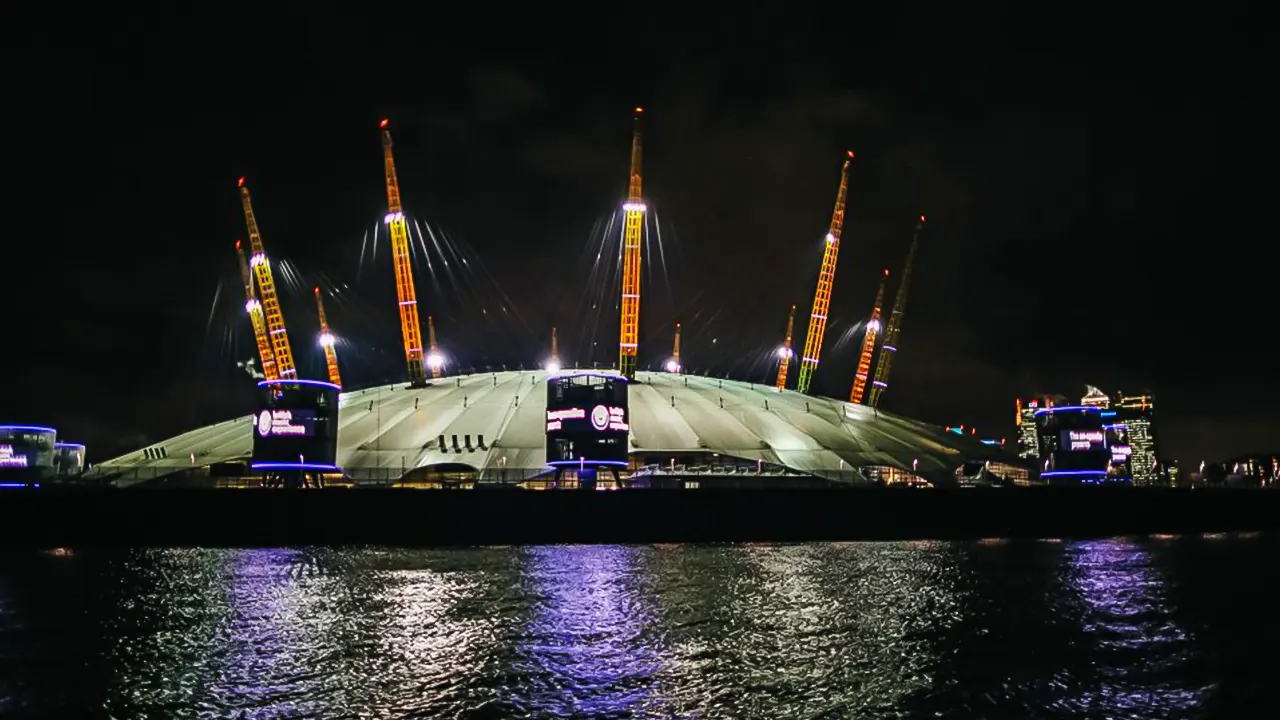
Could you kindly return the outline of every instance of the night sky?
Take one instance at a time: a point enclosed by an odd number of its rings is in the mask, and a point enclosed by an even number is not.
[[[784,2],[758,13],[734,4],[706,17],[692,5],[638,7],[633,20],[576,3],[553,15],[472,3],[428,16],[381,2],[379,14],[342,16],[314,4],[237,14],[225,8],[78,11],[74,24],[34,13],[14,39],[11,236],[3,271],[7,379],[0,421],[57,425],[62,439],[87,441],[94,461],[250,410],[252,384],[235,363],[255,355],[233,248],[245,232],[235,181],[247,175],[268,253],[297,274],[284,291],[284,311],[302,375],[324,376],[310,286],[324,286],[347,384],[357,386],[405,378],[387,243],[363,240],[386,212],[377,121],[390,117],[406,210],[453,250],[416,270],[423,313],[435,314],[443,350],[460,367],[530,367],[546,359],[553,324],[567,363],[617,360],[616,234],[602,228],[624,197],[633,106],[646,108],[645,189],[654,213],[641,312],[641,367],[657,366],[669,356],[673,322],[683,322],[685,368],[767,383],[791,303],[797,304],[797,346],[803,335],[844,151],[856,150],[828,334],[814,390],[847,398],[861,339],[851,328],[868,315],[883,268],[899,274],[918,214],[928,216],[886,410],[942,424],[976,426],[984,435],[1013,438],[1014,397],[1040,391],[1081,397],[1086,386],[1156,394],[1163,452],[1187,464],[1246,452],[1279,450],[1274,233],[1268,223],[1276,141],[1262,126],[1271,97],[1261,24],[1242,17],[1179,17],[1156,7],[1103,14],[979,15],[961,4],[947,16],[885,15],[862,6],[801,17]],[[590,274],[598,251],[605,270]]]

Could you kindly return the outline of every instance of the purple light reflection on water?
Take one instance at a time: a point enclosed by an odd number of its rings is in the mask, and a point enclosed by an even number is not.
[[[1095,638],[1096,650],[1102,661],[1094,663],[1094,680],[1061,703],[1078,711],[1091,708],[1112,713],[1123,708],[1131,717],[1165,717],[1187,713],[1203,705],[1211,688],[1188,683],[1188,665],[1194,652],[1194,639],[1174,621],[1165,581],[1151,555],[1140,544],[1120,538],[1070,544],[1064,556],[1067,589],[1076,593],[1081,603],[1079,621],[1088,637]]]
[[[658,711],[661,700],[653,695],[662,654],[657,636],[652,632],[653,620],[642,585],[638,548],[609,546],[564,547],[532,547],[526,552],[525,585],[537,598],[520,647],[516,666],[527,672],[533,686],[521,691],[529,713],[538,716],[608,717]]]
[[[236,710],[238,719],[253,720],[304,715],[323,711],[328,704],[321,701],[323,685],[302,649],[316,645],[315,636],[322,630],[305,621],[299,607],[305,589],[299,587],[298,567],[307,563],[302,552],[286,548],[239,550],[227,566],[227,611],[220,640],[210,651],[211,676],[208,692],[216,707]]]
[[[296,717],[892,717],[1159,718],[1163,720],[1260,717],[1272,684],[1268,648],[1280,643],[1276,626],[1258,603],[1280,579],[1276,561],[1280,541],[1265,534],[1253,539],[974,543],[861,543],[723,547],[543,548],[511,547],[428,551],[358,548],[269,551],[77,548],[69,559],[25,552],[0,554],[0,716],[289,718]]]

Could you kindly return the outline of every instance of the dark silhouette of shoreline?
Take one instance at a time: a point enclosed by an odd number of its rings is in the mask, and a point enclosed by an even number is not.
[[[494,490],[325,489],[321,490],[97,489],[48,488],[5,491],[0,497],[0,542],[7,545],[250,546],[366,544],[417,546],[553,543],[778,542],[1042,537],[1065,538],[1267,530],[1280,527],[1280,493],[1266,490],[1205,490],[1116,488],[904,489],[815,489],[558,491]]]

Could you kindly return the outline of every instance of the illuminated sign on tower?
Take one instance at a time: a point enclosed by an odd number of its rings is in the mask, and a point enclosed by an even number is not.
[[[5,477],[15,477],[34,480],[54,475],[55,470],[55,458],[56,430],[48,427],[23,425],[0,425],[0,473]]]
[[[1106,439],[1104,431],[1100,430],[1067,430],[1063,432],[1063,449],[1071,451],[1097,451],[1106,448]]]
[[[334,383],[311,380],[287,380],[265,380],[259,383],[259,405],[253,417],[253,451],[251,467],[258,470],[299,470],[336,471],[336,452],[338,428],[339,387]]]
[[[547,460],[551,466],[580,465],[586,467],[605,465],[621,466],[626,464],[629,439],[628,382],[620,373],[580,371],[549,375],[546,418]]]
[[[299,436],[312,437],[315,433],[315,412],[302,409],[279,409],[275,410],[263,410],[259,413],[256,425],[257,432],[259,437],[278,436]]]
[[[20,454],[15,451],[12,445],[8,444],[0,444],[0,467],[22,467],[24,468],[28,466],[28,456],[25,454]]]

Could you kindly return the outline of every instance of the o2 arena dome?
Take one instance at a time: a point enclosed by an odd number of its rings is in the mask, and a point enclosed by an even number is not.
[[[629,467],[622,471],[623,478],[692,476],[746,479],[767,476],[777,484],[792,481],[855,483],[925,483],[942,486],[986,473],[1010,482],[1025,482],[1031,474],[1031,465],[1006,451],[938,427],[867,407],[746,382],[691,375],[641,371],[630,387]],[[543,371],[507,371],[440,378],[423,388],[389,385],[341,393],[337,461],[350,481],[386,483],[447,473],[479,481],[542,476],[552,472],[546,464],[547,373]],[[253,416],[246,416],[196,429],[98,465],[93,475],[122,486],[178,475],[225,474],[227,466],[246,468],[252,449]]]

